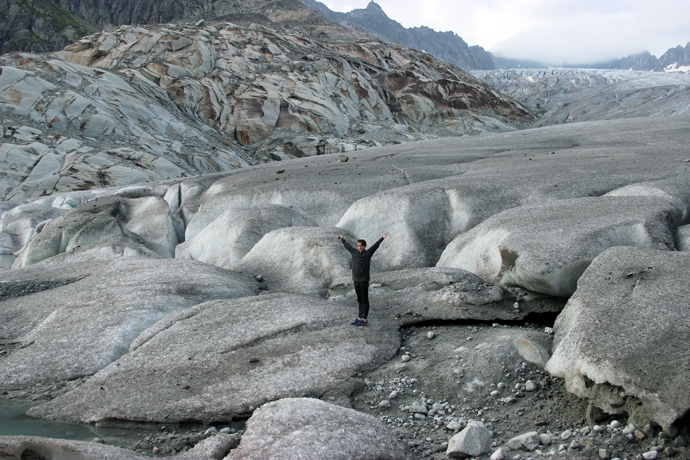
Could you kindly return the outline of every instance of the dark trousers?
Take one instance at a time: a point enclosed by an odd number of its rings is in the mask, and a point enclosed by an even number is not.
[[[368,293],[369,281],[354,281],[354,285],[357,298],[359,305],[359,318],[367,319],[369,310],[369,304]]]

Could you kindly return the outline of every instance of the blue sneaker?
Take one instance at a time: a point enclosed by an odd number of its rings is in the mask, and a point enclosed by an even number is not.
[[[362,319],[361,318],[359,326],[360,324],[360,326],[364,326],[368,325],[368,320],[366,319]]]
[[[357,326],[361,326],[362,324],[362,320],[360,318],[356,318],[351,324]]]

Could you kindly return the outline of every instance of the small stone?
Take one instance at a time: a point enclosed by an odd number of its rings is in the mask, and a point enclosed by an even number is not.
[[[390,399],[396,399],[398,395],[398,392],[394,390],[394,391],[391,392],[388,397]]]
[[[569,449],[576,450],[581,448],[582,446],[575,440],[574,440],[570,443],[569,448]]]
[[[217,428],[213,427],[211,427],[206,430],[205,435],[214,435],[218,433],[218,432]]]
[[[520,306],[518,302],[516,302],[513,304],[513,308],[515,309],[519,309],[520,307]]]
[[[396,365],[395,363],[394,369],[396,373],[399,373],[406,370],[407,369],[407,365],[403,363],[397,363]]]
[[[566,431],[562,432],[560,436],[562,440],[568,440],[571,436],[572,438],[573,432],[570,430],[564,430]]]
[[[256,363],[260,361],[258,357],[252,356],[249,357],[249,362],[252,363]]]
[[[528,379],[526,383],[525,381],[525,390],[529,392],[532,392],[537,390],[537,386],[533,381],[529,380]]]
[[[495,390],[490,393],[490,395],[493,397],[498,397],[500,393],[498,392],[500,391]]]
[[[384,400],[380,402],[379,401],[378,407],[381,408],[390,408],[391,406],[391,404],[389,400]]]
[[[666,447],[663,452],[664,455],[668,457],[672,457],[676,455],[677,453],[677,451],[672,447]]]
[[[157,454],[160,453],[160,449],[157,447],[153,447],[152,452],[153,454]]]
[[[524,447],[526,450],[532,451],[536,449],[539,445],[541,441],[540,435],[535,431],[522,434],[511,439],[505,444],[513,450],[518,450]]]
[[[623,433],[627,435],[627,434],[631,434],[635,433],[636,429],[636,427],[631,423],[630,423],[623,429]]]
[[[504,397],[506,398],[502,398],[501,401],[506,404],[508,404],[516,402],[516,399],[512,397]]]
[[[419,413],[415,413],[414,416],[415,419],[420,420],[426,420],[426,415]]]
[[[642,454],[642,455],[645,460],[656,460],[658,457],[658,452],[656,451],[650,451]]]
[[[680,448],[688,447],[687,446],[687,441],[685,437],[681,435],[676,438],[675,439],[673,443],[673,447]]]
[[[446,425],[446,429],[450,430],[451,431],[458,431],[464,428],[464,424],[456,420],[452,421]]]
[[[414,413],[418,413],[426,415],[428,412],[427,408],[424,406],[416,404],[417,405],[412,405],[409,409],[410,412]]]
[[[549,434],[543,433],[541,434],[540,435],[540,443],[545,446],[547,446],[551,444],[552,442],[552,438]]]
[[[620,422],[616,420],[615,420],[610,423],[610,427],[614,429],[620,428],[622,426]]]
[[[642,432],[648,437],[650,437],[650,438],[654,436],[654,431],[651,425],[647,424],[646,426],[642,428]]]
[[[224,427],[218,432],[224,434],[229,434],[231,433],[231,429],[228,427]]]
[[[639,430],[635,430],[634,434],[637,439],[642,440],[646,438],[646,436],[643,432]]]
[[[580,433],[582,436],[586,436],[587,435],[591,432],[591,428],[587,427],[582,427],[584,428],[580,429]]]
[[[604,431],[602,427],[599,425],[594,425],[592,429],[593,429],[594,432],[599,433],[603,432]]]
[[[341,155],[338,156],[337,161],[343,163],[347,162],[349,161],[349,157],[346,155],[341,154]]]
[[[611,458],[607,450],[605,449],[599,449],[598,454],[600,459],[606,460]]]
[[[434,339],[436,334],[435,333],[434,331],[429,331],[426,335],[427,339]]]
[[[665,433],[670,438],[675,438],[678,434],[678,430],[674,425],[670,425],[668,426],[663,428],[663,433]]]
[[[200,27],[204,25],[205,23],[204,19],[200,19],[195,25],[196,27]]]
[[[491,455],[490,460],[504,460],[506,457],[505,451],[502,449],[500,448],[497,450]]]
[[[625,402],[622,398],[617,397],[610,400],[609,403],[612,406],[610,407],[616,408],[624,406]]]
[[[407,362],[411,360],[411,359],[410,355],[406,354],[404,355],[403,355],[401,359],[403,362]]]
[[[550,327],[545,327],[544,330],[545,333],[551,335],[554,333],[554,329]]]

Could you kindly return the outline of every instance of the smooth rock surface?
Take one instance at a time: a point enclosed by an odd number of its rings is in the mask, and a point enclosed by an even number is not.
[[[690,407],[687,358],[688,342],[688,305],[687,294],[682,288],[690,275],[690,256],[684,252],[673,252],[624,247],[617,247],[607,250],[595,259],[578,283],[578,289],[556,321],[553,354],[546,367],[551,374],[565,378],[568,390],[582,397],[587,397],[595,390],[585,385],[585,377],[598,385],[606,383],[624,389],[626,393],[641,399],[648,418],[663,426],[667,426],[687,412]],[[617,339],[609,340],[613,333]]]
[[[55,382],[91,375],[127,353],[130,345],[141,332],[164,317],[209,300],[251,296],[255,294],[256,281],[246,276],[197,262],[162,259],[123,258],[104,263],[95,263],[75,266],[61,265],[57,268],[37,267],[24,274],[18,269],[0,275],[0,280],[5,290],[11,292],[13,285],[25,290],[0,302],[0,333],[7,341],[21,343],[23,346],[0,358],[0,389],[24,388],[38,383]],[[64,281],[58,279],[53,271],[65,270]]]
[[[291,458],[326,458],[336,460],[376,459],[385,460],[401,460],[405,458],[404,451],[394,433],[373,416],[330,404],[317,399],[297,398],[295,399],[283,399],[265,404],[255,411],[251,418],[247,421],[247,427],[239,446],[228,455],[227,460],[239,460]]]
[[[347,379],[360,370],[377,366],[394,355],[399,345],[400,337],[395,323],[382,321],[363,329],[350,326],[351,314],[340,304],[311,297],[284,294],[276,294],[233,300],[208,302],[167,317],[139,335],[127,354],[103,369],[80,387],[30,411],[33,416],[74,421],[92,422],[109,418],[166,422],[194,419],[205,422],[230,420],[248,413],[266,402],[298,395],[319,395],[328,390],[350,385]]]

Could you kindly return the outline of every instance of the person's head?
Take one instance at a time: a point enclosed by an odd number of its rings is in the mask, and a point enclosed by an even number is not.
[[[363,239],[358,239],[357,242],[357,247],[360,252],[364,252],[366,249],[367,244],[365,240]]]

